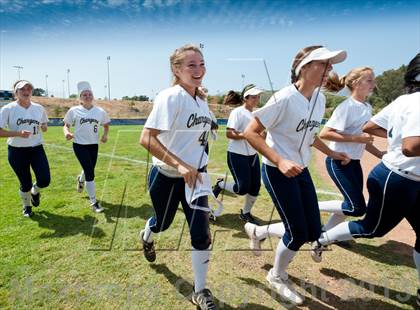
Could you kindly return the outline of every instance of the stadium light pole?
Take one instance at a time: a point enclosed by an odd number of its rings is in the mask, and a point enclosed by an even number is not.
[[[62,83],[62,93],[63,95],[62,97],[64,100],[65,96],[65,81],[63,78]]]
[[[245,84],[244,85],[245,81],[245,74],[241,74],[242,82],[242,90],[244,88]]]
[[[46,88],[45,92],[45,96],[48,97],[48,74],[46,74],[45,77]]]
[[[68,92],[68,96],[70,99],[70,88],[69,77],[70,69],[67,69],[67,80]]]
[[[111,100],[110,91],[110,72],[109,68],[110,58],[111,60],[110,56],[107,56],[107,69],[108,83],[107,88],[108,86],[108,100]]]
[[[107,98],[107,86],[105,83],[104,87],[105,93],[104,100],[108,99]]]
[[[18,76],[18,80],[22,79],[20,77],[20,70],[24,68],[25,67],[17,65],[12,67],[17,69]]]

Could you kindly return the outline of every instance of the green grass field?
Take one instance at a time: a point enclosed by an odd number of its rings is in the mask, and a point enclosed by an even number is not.
[[[100,154],[96,170],[97,195],[105,209],[103,214],[94,214],[89,207],[87,196],[76,192],[76,176],[81,170],[71,148],[71,143],[64,140],[60,127],[50,128],[44,137],[52,175],[52,184],[42,192],[41,207],[34,208],[35,214],[31,219],[23,218],[18,193],[18,182],[7,161],[6,141],[2,140],[0,146],[0,308],[93,309],[195,309],[188,299],[192,289],[192,278],[189,237],[182,211],[179,211],[171,228],[160,235],[157,241],[157,261],[151,265],[143,258],[138,238],[138,232],[153,213],[145,186],[148,154],[138,144],[141,127],[137,126],[112,127],[108,143],[100,146]],[[411,248],[403,243],[384,239],[360,240],[349,249],[333,246],[331,251],[325,253],[322,264],[313,264],[306,245],[289,267],[290,278],[307,299],[302,309],[409,309],[416,306],[414,296],[418,283],[417,276],[411,256]],[[266,285],[265,276],[272,263],[277,240],[267,240],[262,244],[265,250],[262,256],[256,258],[248,249],[248,240],[238,216],[244,198],[225,195],[224,200],[225,212],[211,228],[213,236],[213,248],[207,284],[218,300],[221,309],[269,309],[290,308]],[[222,137],[211,144],[209,169],[213,178],[226,173],[226,139]],[[264,223],[280,220],[266,191],[263,187],[253,212]],[[335,192],[335,188],[327,188],[312,170],[317,189]],[[337,199],[337,196],[320,194],[319,199]]]

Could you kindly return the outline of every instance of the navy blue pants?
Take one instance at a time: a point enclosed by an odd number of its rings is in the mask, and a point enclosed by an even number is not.
[[[321,221],[316,192],[308,169],[306,167],[301,174],[295,177],[289,178],[282,174],[278,168],[263,164],[262,169],[263,180],[267,190],[285,226],[285,233],[282,239],[287,248],[296,252],[305,242],[317,240],[321,233]]]
[[[381,161],[370,173],[367,181],[367,185],[369,192],[369,198],[366,216],[362,219],[357,221],[349,222],[349,228],[351,233],[354,238],[367,238],[382,237],[400,223],[403,218],[406,218],[416,233],[416,237],[415,250],[420,253],[420,183],[401,176],[391,171]]]
[[[258,154],[253,155],[249,156],[239,154],[231,152],[227,152],[227,162],[235,182],[235,184],[233,188],[235,193],[239,195],[243,195],[248,194],[256,197],[259,193],[261,185],[261,176],[260,163],[259,159]]]
[[[89,182],[94,180],[95,176],[94,172],[97,160],[98,154],[98,144],[80,145],[82,144],[73,143],[73,149],[76,156],[79,162],[80,163],[85,174],[85,180]]]
[[[48,160],[42,144],[34,147],[15,147],[8,145],[8,159],[9,163],[19,180],[20,184],[20,189],[22,192],[26,192],[30,191],[33,185],[32,182],[32,178],[30,168],[32,168],[36,179],[36,183],[39,188],[46,188],[50,183],[50,170]]]
[[[352,160],[346,165],[342,165],[340,160],[335,160],[327,156],[326,161],[326,166],[328,173],[342,194],[344,198],[342,205],[343,214],[353,216],[363,216],[366,212],[366,205],[363,193],[363,172],[360,164],[360,160]]]
[[[211,241],[209,226],[209,213],[203,210],[193,209],[189,206],[185,197],[185,183],[183,178],[176,178],[168,177],[161,173],[156,166],[153,166],[150,172],[148,181],[149,191],[155,214],[150,220],[150,227],[152,232],[157,233],[164,231],[169,228],[175,216],[179,203],[181,204],[189,226],[192,248],[199,250],[204,250],[209,248]],[[204,207],[208,206],[208,197],[201,197],[197,204]]]

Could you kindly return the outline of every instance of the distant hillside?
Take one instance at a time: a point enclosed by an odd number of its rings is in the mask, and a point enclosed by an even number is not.
[[[138,101],[116,100],[109,101],[105,100],[95,100],[95,104],[107,111],[111,118],[147,118],[153,107],[152,103],[145,101]],[[75,99],[65,99],[33,96],[32,101],[43,105],[46,109],[49,117],[64,117],[65,113],[73,106],[79,104],[79,101]],[[228,118],[230,112],[234,107],[227,106],[216,104],[209,104],[209,106],[217,118]]]

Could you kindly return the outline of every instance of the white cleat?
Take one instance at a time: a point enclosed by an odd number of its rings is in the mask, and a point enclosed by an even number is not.
[[[288,280],[284,280],[279,276],[275,276],[272,269],[271,268],[266,277],[266,279],[269,283],[272,288],[274,288],[277,292],[283,299],[288,301],[296,305],[300,305],[303,304],[303,299],[291,286],[291,285]]]
[[[250,248],[255,256],[260,256],[261,254],[261,244],[262,240],[259,240],[256,235],[255,233],[256,229],[256,225],[248,222],[244,226],[244,228],[247,234],[250,239]]]
[[[310,250],[311,257],[314,262],[319,263],[322,261],[322,253],[326,248],[325,246],[321,245],[318,241],[314,241],[311,245],[311,252]]]

